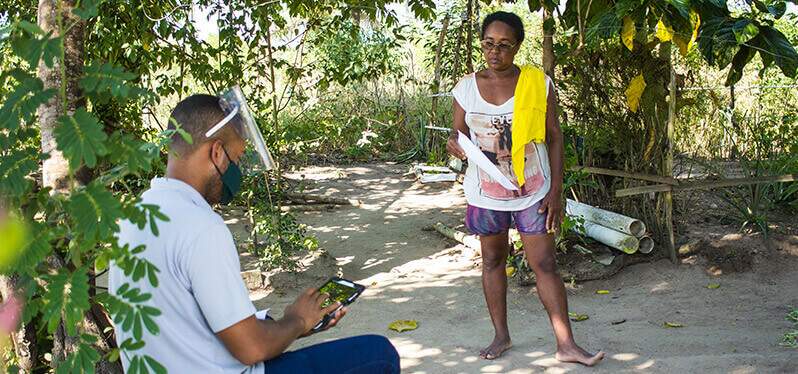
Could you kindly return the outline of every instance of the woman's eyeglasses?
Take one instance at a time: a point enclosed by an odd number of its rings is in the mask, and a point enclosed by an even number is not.
[[[479,43],[481,44],[481,48],[484,53],[488,53],[495,48],[497,48],[499,52],[504,53],[508,52],[515,47],[515,44],[503,43],[495,43],[489,40],[483,40]]]

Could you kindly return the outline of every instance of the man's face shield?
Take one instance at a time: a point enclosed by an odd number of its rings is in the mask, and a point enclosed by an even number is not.
[[[252,174],[275,169],[275,164],[266,145],[263,137],[246,102],[244,95],[238,86],[234,86],[220,95],[219,105],[225,114],[225,118],[208,130],[205,134],[206,138],[210,138],[227,126],[232,126],[235,131],[246,143],[245,151],[237,162],[245,174]]]

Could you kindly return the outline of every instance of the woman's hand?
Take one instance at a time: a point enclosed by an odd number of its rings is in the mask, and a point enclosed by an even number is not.
[[[452,132],[452,133],[448,138],[446,149],[449,154],[461,160],[465,160],[466,156],[464,151],[460,145],[458,144],[456,132]]]
[[[563,216],[561,189],[553,186],[542,201],[538,213],[542,214],[546,211],[546,225],[547,233],[552,234],[559,231]]]

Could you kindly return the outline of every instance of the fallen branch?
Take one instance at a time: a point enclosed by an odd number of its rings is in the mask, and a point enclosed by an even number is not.
[[[333,210],[339,207],[339,205],[329,204],[314,204],[312,205],[291,205],[281,206],[281,211],[287,212],[292,211],[324,211]]]
[[[448,238],[456,241],[468,247],[476,250],[480,250],[481,248],[480,242],[478,237],[474,235],[469,235],[462,232],[449,227],[439,222],[432,226],[439,233]]]
[[[303,204],[322,204],[345,205],[360,206],[361,204],[360,200],[349,199],[327,196],[307,194],[305,193],[287,193],[286,197],[294,203]]]

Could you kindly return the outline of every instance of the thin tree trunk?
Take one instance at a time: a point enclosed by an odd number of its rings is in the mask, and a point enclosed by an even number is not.
[[[547,20],[550,24],[553,20],[552,10],[548,9],[544,6],[543,9],[543,31],[544,35],[542,47],[543,51],[542,62],[544,71],[553,81],[555,78],[555,74],[556,58],[554,54],[553,47],[554,26],[547,27]]]
[[[61,31],[68,27],[67,33],[63,37],[64,49],[63,54],[51,68],[41,62],[39,66],[39,76],[46,89],[54,88],[58,91],[57,95],[39,108],[38,113],[40,125],[42,152],[51,156],[43,162],[42,173],[42,182],[44,187],[51,187],[54,194],[67,193],[74,185],[87,183],[91,178],[89,172],[77,172],[74,179],[70,175],[67,161],[61,152],[56,149],[55,131],[60,115],[72,115],[78,107],[86,106],[77,79],[82,76],[86,23],[71,12],[76,7],[77,0],[39,0],[38,15],[38,24],[46,32],[51,32],[55,35],[60,35]],[[105,327],[110,326],[106,314],[95,304],[86,314],[79,327],[81,332],[100,337],[94,347],[102,354],[108,353],[114,344],[113,339],[102,334]],[[67,334],[62,321],[54,335],[52,366],[56,366],[77,349],[80,340]],[[111,363],[103,359],[96,366],[97,373],[122,373],[122,368],[119,362]],[[56,270],[66,265],[56,253],[48,258],[49,265]]]
[[[473,59],[473,45],[474,23],[474,10],[473,0],[468,0],[467,7],[467,22],[468,26],[467,30],[466,47],[466,62],[467,74],[474,72]]]
[[[17,331],[11,333],[11,338],[13,345],[15,355],[17,359],[17,365],[23,372],[30,373],[36,365],[38,352],[35,342],[36,332],[33,326],[29,325],[21,325]],[[3,300],[7,300],[20,289],[18,276],[0,276],[0,296]]]

